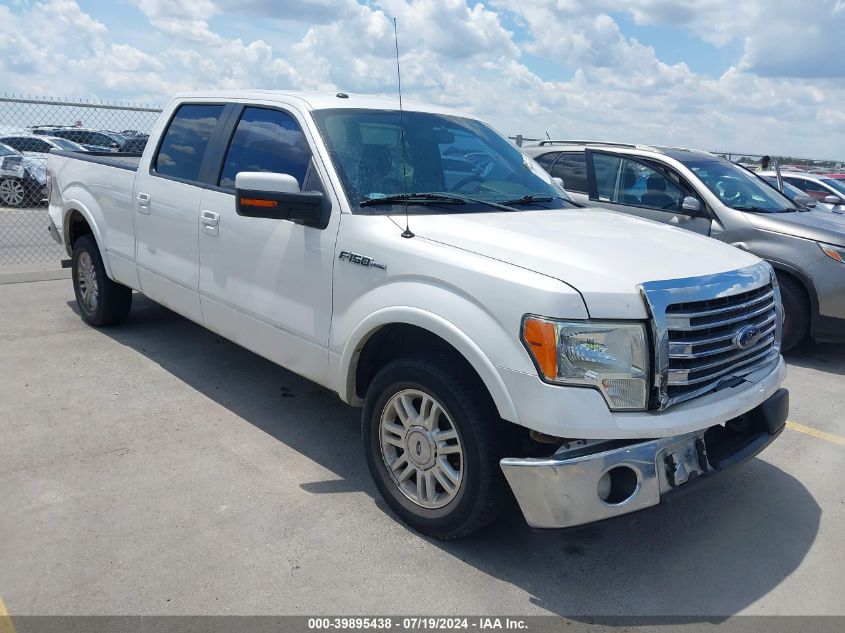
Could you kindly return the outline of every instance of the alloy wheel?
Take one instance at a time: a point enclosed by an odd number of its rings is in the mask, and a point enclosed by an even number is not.
[[[433,509],[442,508],[456,498],[464,478],[465,456],[458,430],[440,402],[430,395],[419,390],[405,389],[395,394],[389,399],[382,412],[379,423],[379,433],[382,457],[392,480],[407,499],[424,508]]]

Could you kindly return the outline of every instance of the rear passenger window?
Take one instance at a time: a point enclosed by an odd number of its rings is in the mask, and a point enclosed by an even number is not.
[[[559,159],[551,166],[550,174],[554,177],[562,178],[565,188],[569,191],[584,193],[588,192],[585,152],[579,152],[575,153],[569,152],[561,154]]]
[[[236,174],[240,172],[266,172],[283,173],[293,176],[302,188],[311,158],[311,153],[306,140],[294,118],[287,113],[277,110],[249,107],[244,110],[233,137],[224,162],[219,181],[219,186],[234,191]]]
[[[211,136],[215,129],[224,107],[220,105],[201,105],[187,104],[179,107],[166,132],[155,159],[154,168],[155,172],[160,175],[192,181],[198,181],[202,162]]]

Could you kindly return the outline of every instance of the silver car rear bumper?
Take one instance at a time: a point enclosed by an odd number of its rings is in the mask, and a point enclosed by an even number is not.
[[[782,388],[754,410],[725,425],[677,436],[621,445],[613,441],[569,443],[548,458],[507,458],[500,460],[501,467],[529,525],[536,528],[565,528],[602,520],[657,505],[663,496],[710,477],[755,456],[773,441],[783,430],[788,410],[788,392]]]

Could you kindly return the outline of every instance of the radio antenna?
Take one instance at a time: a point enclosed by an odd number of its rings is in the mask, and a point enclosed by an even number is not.
[[[402,102],[401,79],[398,42],[397,21],[395,17],[393,19],[397,72],[399,102],[400,124],[400,137],[402,160],[403,186],[403,190],[406,226],[401,235],[404,238],[412,238],[416,235],[409,230],[409,221],[407,195],[407,169],[405,145],[403,109]]]

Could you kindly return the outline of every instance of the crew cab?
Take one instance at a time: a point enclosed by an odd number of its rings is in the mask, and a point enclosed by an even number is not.
[[[586,205],[609,209],[682,228],[735,246],[763,258],[775,268],[781,288],[784,310],[783,348],[787,351],[809,336],[818,341],[845,341],[845,218],[798,204],[772,186],[758,174],[708,152],[681,148],[576,140],[548,140],[523,149],[554,176],[560,178],[574,200]]]
[[[50,154],[49,229],[70,255],[74,290],[82,317],[94,327],[114,326],[128,318],[134,290],[229,339],[337,393],[344,402],[362,408],[363,453],[377,487],[395,513],[417,530],[443,539],[465,536],[495,519],[513,492],[530,526],[561,529],[658,505],[663,496],[710,478],[764,449],[784,428],[788,405],[780,347],[781,313],[779,287],[771,266],[752,255],[688,232],[611,212],[579,208],[544,170],[483,121],[444,108],[372,96],[261,91],[180,94],[165,108],[140,158],[60,152]]]

